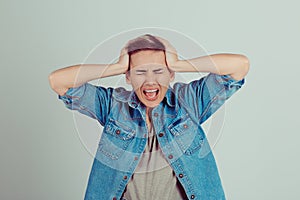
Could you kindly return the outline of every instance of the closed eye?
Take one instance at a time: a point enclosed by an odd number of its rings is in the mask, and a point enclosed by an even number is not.
[[[161,74],[165,71],[162,69],[156,69],[158,70],[154,70],[152,71],[156,74]]]
[[[135,73],[137,75],[142,75],[146,73],[146,70],[136,70]]]

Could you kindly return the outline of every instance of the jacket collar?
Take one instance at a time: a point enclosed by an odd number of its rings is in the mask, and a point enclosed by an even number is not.
[[[116,100],[126,103],[128,103],[129,106],[133,108],[137,108],[140,104],[142,104],[138,98],[133,90],[131,91],[129,91],[124,88],[120,87],[115,89],[112,95]],[[175,95],[172,88],[171,89],[170,85],[163,100],[163,102],[166,101],[169,106],[174,107],[175,105],[176,96]]]

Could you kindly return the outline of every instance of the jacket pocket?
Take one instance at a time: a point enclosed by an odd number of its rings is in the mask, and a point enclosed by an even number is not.
[[[98,151],[110,158],[114,160],[119,158],[125,151],[128,147],[128,146],[132,141],[135,135],[135,130],[132,129],[124,124],[119,122],[112,119],[109,119],[103,130],[103,131],[99,144]]]
[[[200,129],[197,123],[195,123],[186,113],[186,115],[176,119],[168,126],[168,128],[173,136],[174,136],[174,140],[175,140],[179,147],[185,154],[189,155],[193,154],[196,150],[200,149],[203,143],[204,137],[201,133],[203,133],[198,129]]]

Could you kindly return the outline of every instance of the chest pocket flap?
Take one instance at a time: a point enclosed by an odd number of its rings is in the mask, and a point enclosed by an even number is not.
[[[168,126],[168,128],[174,137],[174,139],[178,145],[181,150],[186,154],[189,155],[193,153],[197,150],[200,149],[203,143],[204,138],[204,134],[201,128],[197,123],[195,123],[186,113],[186,115],[176,119]]]
[[[124,153],[128,146],[132,141],[135,135],[135,130],[134,130],[120,122],[110,119],[106,125],[105,125],[102,136],[100,140],[99,146],[98,150],[104,154],[105,155],[112,159],[117,159]]]

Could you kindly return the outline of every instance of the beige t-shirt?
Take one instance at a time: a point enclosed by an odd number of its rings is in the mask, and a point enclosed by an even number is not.
[[[155,200],[159,199],[168,200],[183,200],[188,199],[185,194],[184,190],[181,185],[174,173],[172,169],[164,157],[158,143],[156,135],[152,127],[149,134],[148,141],[144,152],[135,172],[127,185],[122,197],[126,200]]]

